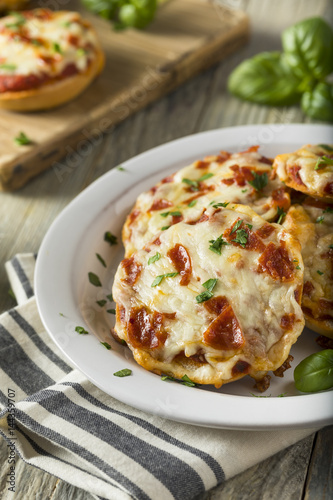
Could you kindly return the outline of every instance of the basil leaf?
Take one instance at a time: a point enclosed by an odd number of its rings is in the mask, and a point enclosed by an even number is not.
[[[298,365],[295,367],[294,374],[295,385],[297,389],[303,392],[314,392],[329,389],[333,387],[333,349],[328,349],[311,355],[306,358]]]
[[[331,28],[322,18],[314,17],[295,24],[285,30],[282,35],[282,43],[288,64],[299,78],[310,77],[320,79],[330,74],[333,70],[333,32]]]
[[[296,103],[300,100],[300,81],[294,74],[286,62],[284,55],[278,52],[264,52],[242,62],[231,74],[228,81],[228,88],[231,93],[242,99],[261,104],[274,105],[288,105]]]
[[[333,84],[320,82],[311,90],[304,93],[302,97],[301,104],[303,110],[306,114],[312,118],[330,122],[333,122]]]

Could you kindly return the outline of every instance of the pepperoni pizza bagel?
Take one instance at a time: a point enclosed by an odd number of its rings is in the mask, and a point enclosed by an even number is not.
[[[83,20],[77,12],[58,11],[54,12],[47,9],[37,9],[29,11],[16,12],[0,19],[0,108],[18,111],[28,111],[41,110],[56,107],[74,98],[85,89],[102,69],[104,64],[104,57],[94,30],[89,23]]]
[[[269,370],[275,370],[284,363],[291,347],[303,330],[304,318],[300,304],[303,284],[303,266],[299,242],[279,224],[269,223],[247,206],[230,204],[226,207],[210,205],[196,220],[179,222],[156,234],[150,242],[121,262],[114,279],[113,296],[117,304],[115,334],[127,343],[137,362],[145,368],[159,374],[167,374],[177,378],[187,375],[195,383],[221,385],[248,375],[260,381]]]

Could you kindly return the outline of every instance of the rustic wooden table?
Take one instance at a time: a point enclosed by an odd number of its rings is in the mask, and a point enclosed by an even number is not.
[[[223,0],[226,5],[247,11],[251,19],[252,33],[250,43],[216,67],[190,81],[176,91],[128,119],[105,136],[103,140],[94,146],[86,156],[82,155],[80,166],[71,166],[59,176],[53,167],[16,193],[1,193],[0,216],[0,311],[13,307],[15,303],[8,293],[9,286],[3,264],[17,252],[37,252],[44,235],[57,214],[81,191],[99,176],[129,158],[160,144],[195,132],[234,125],[310,122],[298,107],[286,108],[263,107],[239,101],[228,94],[226,84],[229,73],[241,60],[263,50],[280,50],[280,33],[283,28],[306,17],[318,15],[333,23],[333,0],[278,0]],[[203,496],[199,500],[240,499],[284,499],[333,499],[333,466],[332,459],[333,427],[327,427],[232,479]],[[15,495],[6,491],[6,473],[7,447],[2,439],[0,445],[0,498],[7,500],[14,496],[20,500],[72,499],[91,500],[93,496],[58,479],[19,460],[17,467],[17,491]]]

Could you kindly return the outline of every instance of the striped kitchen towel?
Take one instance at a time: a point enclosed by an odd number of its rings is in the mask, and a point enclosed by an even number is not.
[[[102,392],[71,366],[46,333],[38,314],[33,293],[34,254],[17,256],[6,265],[8,276],[19,305],[0,316],[0,395],[1,401],[0,432],[8,442],[8,450],[14,450],[25,461],[89,492],[97,498],[117,500],[133,499],[142,500],[193,500],[220,483],[314,432],[308,429],[257,432],[211,429],[178,423],[131,408]],[[10,467],[7,462],[0,467]]]

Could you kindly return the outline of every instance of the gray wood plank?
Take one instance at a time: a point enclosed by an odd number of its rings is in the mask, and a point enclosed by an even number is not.
[[[304,500],[310,500],[314,499],[319,500],[331,500],[333,497],[333,426],[318,431],[316,438],[310,466],[304,494]]]

